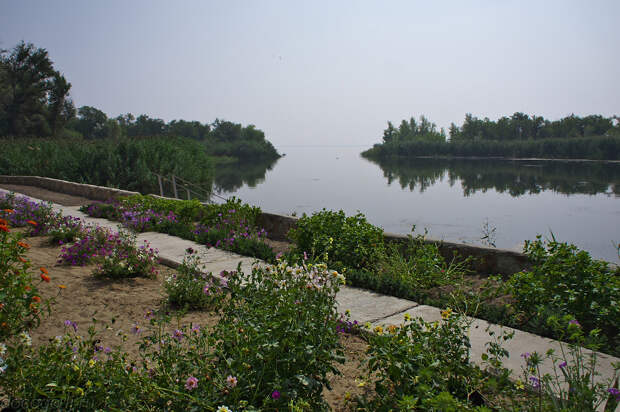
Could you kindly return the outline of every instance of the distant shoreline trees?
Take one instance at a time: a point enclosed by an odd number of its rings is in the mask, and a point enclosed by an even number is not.
[[[450,139],[448,140],[443,129],[438,131],[436,126],[422,115],[417,123],[414,118],[403,120],[397,129],[390,121],[383,134],[383,142],[364,152],[363,157],[378,158],[394,156],[497,157],[520,158],[526,157],[575,159],[580,158],[614,160],[620,160],[620,123],[616,116],[608,118],[598,115],[582,117],[571,115],[557,121],[549,121],[540,116],[531,116],[518,112],[509,117],[505,116],[493,122],[487,118],[479,119],[469,114],[465,115],[465,120],[461,128],[452,123],[449,129]]]
[[[191,139],[203,143],[209,155],[233,157],[240,159],[275,159],[280,157],[273,145],[265,139],[264,133],[253,125],[244,126],[240,124],[218,119],[209,124],[196,121],[176,120],[167,123],[160,119],[143,114],[136,116],[129,113],[110,119],[103,111],[91,106],[82,106],[77,111],[69,95],[71,85],[59,71],[55,70],[46,50],[22,41],[10,51],[0,49],[0,137],[13,138],[53,138],[114,139],[152,137],[178,137]]]

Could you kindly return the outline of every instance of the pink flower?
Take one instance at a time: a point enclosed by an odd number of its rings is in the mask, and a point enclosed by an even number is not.
[[[226,378],[227,384],[230,388],[232,388],[236,387],[238,382],[236,377],[230,375]]]
[[[198,381],[199,380],[195,377],[191,376],[186,380],[185,387],[187,390],[191,390],[197,387]]]
[[[281,396],[280,392],[276,390],[274,390],[271,395],[272,399],[276,400],[280,398]]]

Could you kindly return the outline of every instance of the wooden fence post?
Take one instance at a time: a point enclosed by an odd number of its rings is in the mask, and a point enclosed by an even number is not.
[[[172,181],[174,197],[177,199],[178,199],[178,193],[177,189],[176,182],[174,174],[172,176]]]

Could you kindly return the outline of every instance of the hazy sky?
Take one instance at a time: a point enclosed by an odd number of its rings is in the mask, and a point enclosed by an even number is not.
[[[217,118],[258,126],[275,145],[332,144],[370,145],[379,141],[387,122],[424,114],[440,126],[462,123],[465,113],[493,119],[519,111],[555,119],[571,114],[620,114],[620,1],[526,1],[337,1],[89,1],[0,1],[0,48],[9,49],[22,40],[47,49],[56,66],[72,84],[71,94],[77,106],[92,105],[112,116],[128,112],[170,120],[178,118],[210,122]]]

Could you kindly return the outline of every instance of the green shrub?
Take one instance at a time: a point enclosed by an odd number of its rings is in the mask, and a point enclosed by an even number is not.
[[[365,268],[373,268],[384,250],[383,229],[369,224],[363,214],[359,213],[354,216],[347,217],[343,211],[333,212],[324,209],[310,216],[304,215],[298,221],[296,227],[289,232],[289,237],[295,242],[294,253],[302,254],[306,252],[316,257],[327,254],[329,266],[339,270],[346,268],[360,269]]]
[[[368,338],[369,347],[366,362],[369,381],[374,381],[375,397],[371,399],[362,399],[358,407],[368,411],[409,410],[472,410],[473,406],[467,400],[478,372],[469,363],[469,342],[464,318],[454,315],[449,309],[442,312],[443,321],[432,323],[425,322],[420,318],[412,319],[406,314],[405,323],[399,327],[392,325],[385,330],[379,325]],[[439,404],[450,407],[434,409]]]
[[[610,340],[611,347],[620,345],[618,334],[620,327],[620,272],[611,268],[608,263],[592,259],[588,253],[572,245],[555,241],[542,241],[539,235],[535,241],[525,241],[524,252],[532,263],[532,270],[514,274],[507,282],[508,289],[516,300],[514,307],[524,319],[544,323],[550,315],[561,316],[569,315],[577,319],[586,331],[600,329]]]
[[[221,301],[224,295],[219,279],[217,279],[211,274],[201,273],[200,268],[200,260],[195,251],[189,248],[182,263],[177,269],[177,273],[170,276],[165,281],[164,288],[168,296],[167,299],[168,303],[177,307],[193,309],[214,309]]]

